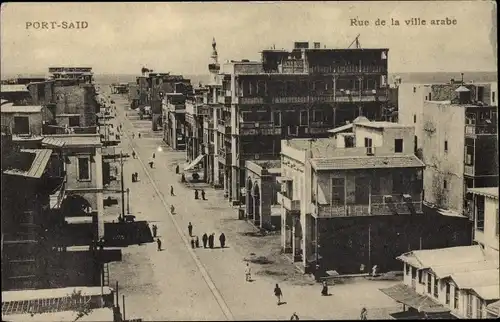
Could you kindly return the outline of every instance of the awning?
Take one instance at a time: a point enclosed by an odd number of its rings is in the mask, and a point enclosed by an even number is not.
[[[487,304],[486,310],[491,314],[495,316],[499,316],[500,318],[500,301],[497,301],[492,303],[488,305]]]
[[[289,177],[285,177],[281,176],[280,177],[276,177],[277,182],[283,183],[284,182],[289,181],[293,181],[293,179]]]
[[[431,298],[427,296],[419,294],[408,286],[400,283],[388,288],[383,288],[379,290],[396,301],[413,308],[420,312],[431,313],[440,313],[449,312],[450,310],[437,302]]]
[[[200,155],[194,160],[186,167],[185,166],[184,171],[188,171],[193,169],[193,168],[199,164],[205,155],[203,154],[201,155]]]

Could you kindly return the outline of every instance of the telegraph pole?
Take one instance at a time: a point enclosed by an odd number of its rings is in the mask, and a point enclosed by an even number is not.
[[[120,152],[120,156],[121,174],[121,190],[122,208],[122,218],[121,216],[122,221],[125,221],[125,201],[124,192],[125,194],[124,185],[123,164],[123,154],[121,150]]]

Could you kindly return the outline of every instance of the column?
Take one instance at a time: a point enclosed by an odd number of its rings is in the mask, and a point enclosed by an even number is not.
[[[228,172],[227,167],[225,164],[223,168],[224,174],[224,178],[223,182],[224,186],[224,197],[227,198],[229,197],[229,187],[228,183],[229,181],[229,176]]]
[[[232,166],[231,181],[231,201],[239,201],[239,194],[240,196],[238,189],[239,185],[239,181],[240,173],[239,168],[235,166]]]

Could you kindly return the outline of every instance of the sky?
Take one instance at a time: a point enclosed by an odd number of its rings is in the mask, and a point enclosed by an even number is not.
[[[492,1],[372,1],[332,2],[279,2],[146,3],[2,3],[1,18],[1,74],[26,74],[46,73],[48,66],[92,66],[95,73],[139,74],[143,65],[156,71],[184,74],[206,74],[210,61],[212,37],[216,39],[220,62],[243,59],[260,60],[260,50],[272,47],[291,49],[294,41],[320,42],[328,48],[347,48],[358,34],[361,48],[389,48],[389,72],[432,72],[497,71],[496,45],[496,3]],[[59,25],[63,22],[85,21],[89,26],[84,29],[34,29],[35,22],[48,22],[49,27],[52,21]],[[431,19],[457,20],[456,26],[430,26]],[[412,18],[426,19],[427,25],[406,26],[405,20]],[[369,20],[369,26],[351,26],[351,19]],[[377,18],[387,21],[385,26],[375,26]],[[399,20],[400,26],[391,26],[391,18]]]

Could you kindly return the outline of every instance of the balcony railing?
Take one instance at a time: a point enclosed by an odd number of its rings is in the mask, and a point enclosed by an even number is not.
[[[273,122],[265,121],[267,122],[240,122],[240,126],[239,135],[281,135],[282,131],[281,127],[277,127]]]
[[[348,204],[344,205],[312,204],[313,216],[320,218],[347,217],[352,216],[365,216],[386,215],[403,214],[422,213],[422,203],[420,195],[416,195],[405,200],[405,198],[398,195],[385,196],[377,195],[372,195],[370,204]]]
[[[465,126],[465,134],[468,135],[496,135],[497,133],[497,129],[496,125],[476,125],[468,124],[466,125]]]
[[[246,121],[248,122],[240,122],[240,128],[243,129],[255,129],[268,128],[272,128],[274,127],[274,123],[273,122],[265,121],[260,121],[250,122]]]
[[[365,66],[353,65],[347,66],[314,66],[309,68],[309,72],[315,74],[341,74],[350,73],[354,74],[365,73],[369,73],[380,74],[387,73],[387,68],[383,66],[371,66],[363,65]]]
[[[277,200],[279,204],[280,204],[286,209],[290,211],[300,211],[300,200],[294,200],[285,192],[277,192]]]
[[[386,101],[387,99],[386,89],[373,89],[371,90],[361,90],[363,91],[347,90],[341,91],[339,90],[334,93],[327,93],[312,95],[308,95],[306,94],[298,96],[275,96],[268,100],[263,97],[238,97],[235,103],[240,104],[254,104],[258,105],[267,102],[278,104],[291,104],[314,103],[352,102],[363,102]]]

